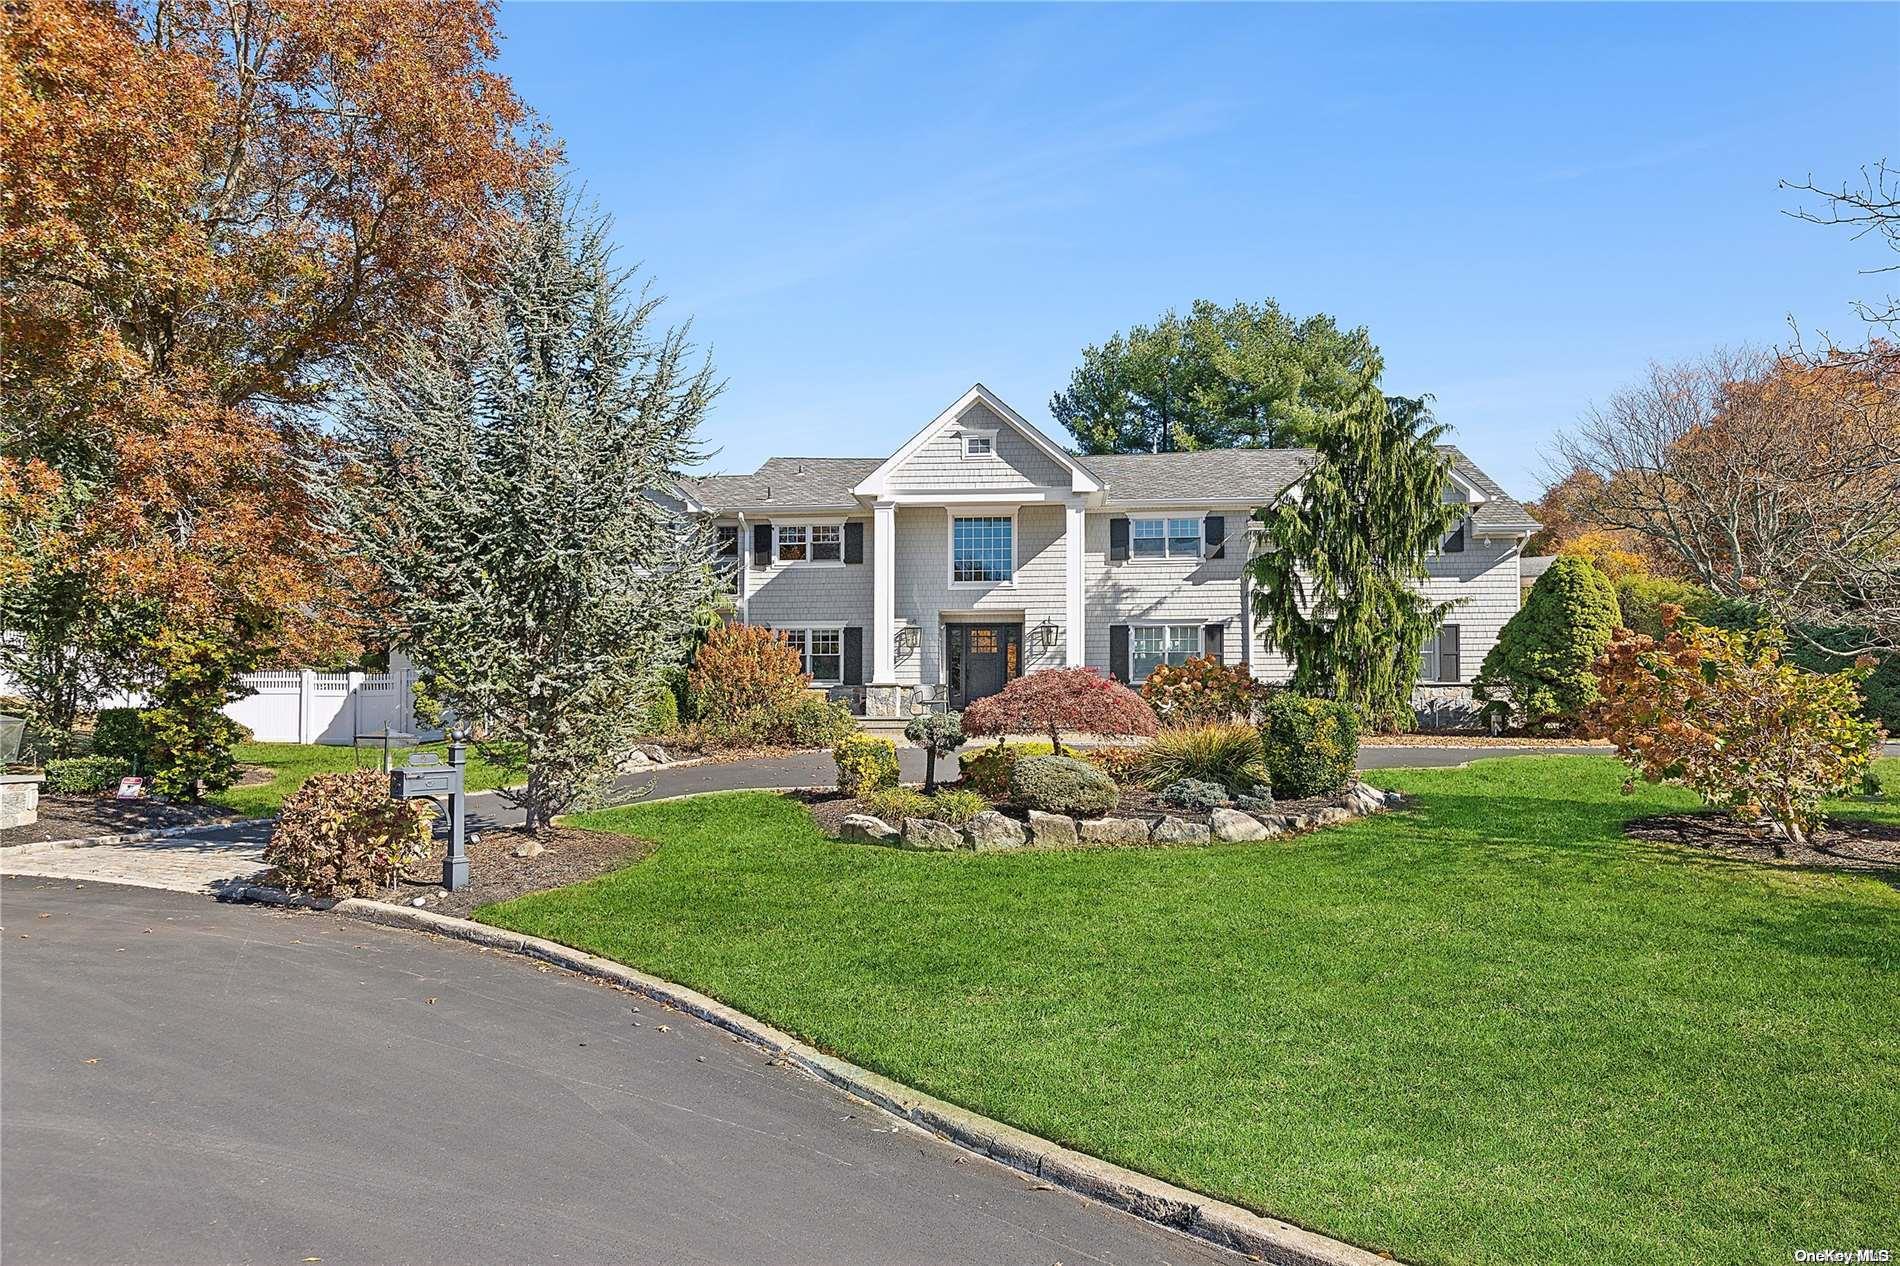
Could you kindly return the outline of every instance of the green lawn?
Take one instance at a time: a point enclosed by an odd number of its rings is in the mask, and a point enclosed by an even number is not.
[[[1673,789],[1621,796],[1622,769],[1607,758],[1528,757],[1374,776],[1418,796],[1417,808],[1286,842],[1192,849],[935,855],[826,841],[795,802],[760,792],[628,807],[577,819],[660,841],[646,861],[591,883],[481,909],[478,918],[595,951],[698,988],[876,1071],[1078,1148],[1419,1263],[1782,1262],[1797,1248],[1894,1244],[1900,1125],[1900,893],[1881,881],[1727,863],[1622,839],[1623,820],[1693,803]]]
[[[380,768],[381,751],[337,746],[250,742],[237,746],[235,755],[240,764],[270,766],[277,776],[268,784],[233,788],[206,796],[207,801],[251,816],[268,816],[280,811],[284,799],[313,774],[350,771],[359,768]],[[522,769],[489,763],[470,748],[466,782],[469,791],[489,790],[520,783],[524,777]],[[423,744],[423,749],[446,757],[445,743]],[[397,759],[408,758],[405,750]]]

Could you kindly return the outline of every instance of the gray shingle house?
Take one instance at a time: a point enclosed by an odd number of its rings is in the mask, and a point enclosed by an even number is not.
[[[1089,666],[1137,684],[1156,666],[1205,652],[1248,665],[1263,680],[1284,680],[1290,667],[1254,626],[1244,573],[1251,512],[1297,486],[1312,457],[1305,449],[1253,449],[1078,457],[1049,439],[985,387],[976,385],[886,458],[772,458],[754,473],[681,480],[687,507],[716,523],[741,619],[786,632],[818,685],[844,687],[870,717],[906,716],[921,698],[944,698],[955,708],[999,689],[1009,678],[1047,666]],[[1431,563],[1430,593],[1459,603],[1441,635],[1426,649],[1418,701],[1429,721],[1468,703],[1470,678],[1520,601],[1519,551],[1537,525],[1521,506],[1454,448],[1454,495],[1470,511]]]

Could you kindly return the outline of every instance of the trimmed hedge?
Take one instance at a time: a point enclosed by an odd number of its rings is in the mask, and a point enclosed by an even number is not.
[[[1335,795],[1344,790],[1353,779],[1360,732],[1359,716],[1349,704],[1279,692],[1270,697],[1264,705],[1260,731],[1266,772],[1273,795],[1280,800]]]
[[[961,755],[960,762],[962,780],[971,789],[991,799],[1002,799],[1010,794],[1012,769],[1019,760],[1052,755],[1054,748],[1049,742],[1030,741],[1019,743],[1002,743],[984,746],[975,752]]]
[[[1092,763],[1069,757],[1049,755],[1017,759],[1011,772],[1010,788],[1012,799],[1023,808],[1074,816],[1098,815],[1115,808],[1119,801],[1119,790],[1104,771]]]
[[[94,794],[116,788],[120,780],[131,772],[129,763],[115,755],[91,755],[50,761],[44,766],[45,788],[50,794]]]

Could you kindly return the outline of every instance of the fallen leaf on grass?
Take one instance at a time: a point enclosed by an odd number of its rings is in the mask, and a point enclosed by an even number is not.
[[[95,1065],[100,1062],[98,1057],[92,1057],[81,1061],[85,1064],[90,1065]]]
[[[437,998],[432,996],[425,999],[425,1004],[433,1005],[437,1000]]]
[[[657,1027],[659,1032],[670,1032],[670,1026],[662,1024]]]

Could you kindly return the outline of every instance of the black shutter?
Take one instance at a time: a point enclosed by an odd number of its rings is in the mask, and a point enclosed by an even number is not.
[[[1125,684],[1131,680],[1130,643],[1130,630],[1128,625],[1110,625],[1110,672],[1117,679]],[[1125,529],[1127,520],[1120,520]]]
[[[846,521],[843,530],[843,562],[847,564],[862,564],[864,560],[864,524],[860,521]]]
[[[863,660],[863,629],[859,626],[846,626],[843,631],[843,652],[842,685],[864,685]]]
[[[1462,681],[1459,626],[1447,624],[1441,627],[1438,639],[1438,680],[1447,683]]]
[[[1125,517],[1115,517],[1110,520],[1110,538],[1109,561],[1114,562],[1127,561],[1130,553],[1130,520]]]
[[[1204,536],[1205,544],[1204,557],[1208,559],[1219,559],[1224,557],[1224,515],[1208,515],[1204,521]]]
[[[1441,552],[1446,553],[1455,553],[1464,552],[1466,548],[1466,524],[1462,521],[1458,528],[1444,541]]]
[[[1225,663],[1224,654],[1224,624],[1216,623],[1203,626],[1202,633],[1202,654],[1213,657],[1218,662]]]
[[[773,546],[773,531],[770,524],[754,524],[753,529],[753,566],[758,567],[766,567],[770,565]]]

